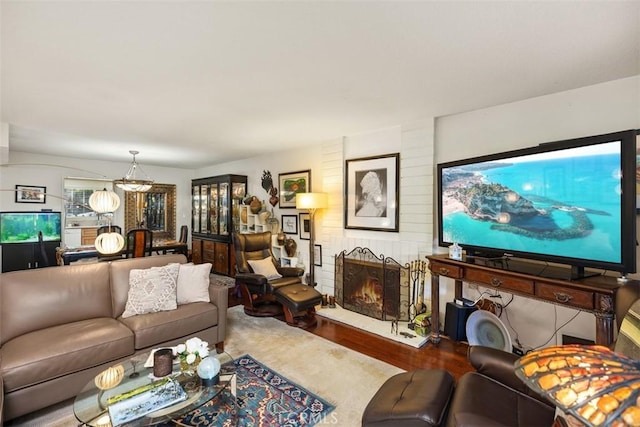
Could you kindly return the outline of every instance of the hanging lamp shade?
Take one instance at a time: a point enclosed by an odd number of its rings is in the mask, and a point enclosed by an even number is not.
[[[121,234],[114,232],[110,232],[108,233],[103,233],[97,236],[94,244],[97,251],[101,254],[106,255],[110,255],[115,254],[121,251],[124,247],[125,242],[123,237]]]
[[[94,191],[91,195],[89,199],[89,204],[92,210],[100,214],[107,213],[111,213],[116,211],[120,205],[120,198],[114,191],[105,189],[101,190]]]
[[[115,185],[125,191],[134,192],[146,192],[152,188],[153,182],[136,161],[136,156],[140,152],[135,150],[130,150],[129,153],[133,155],[133,161],[129,169],[124,177],[120,179],[114,180]],[[144,177],[145,178],[138,177],[138,169]]]

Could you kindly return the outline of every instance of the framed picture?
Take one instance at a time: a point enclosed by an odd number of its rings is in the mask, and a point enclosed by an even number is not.
[[[310,223],[310,214],[308,213],[301,213],[299,214],[300,226],[300,238],[304,240],[310,240],[310,230],[311,232]]]
[[[15,198],[15,203],[31,203],[46,204],[46,187],[36,186],[20,185],[16,185]]]
[[[282,231],[286,234],[298,234],[298,217],[295,215],[282,215],[281,217]]]
[[[280,195],[279,202],[279,208],[296,208],[296,193],[304,193],[311,192],[311,170],[303,170],[305,171],[292,172],[281,174],[279,174]]]
[[[399,232],[399,153],[387,155],[346,160],[345,175],[345,228],[395,232]]]
[[[314,248],[314,265],[317,266],[322,266],[322,249],[321,245],[315,243]]]

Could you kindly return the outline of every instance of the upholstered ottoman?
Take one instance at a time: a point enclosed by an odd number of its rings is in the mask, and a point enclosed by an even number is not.
[[[278,288],[275,292],[276,301],[282,304],[286,320],[288,324],[304,328],[310,327],[316,324],[315,313],[315,306],[321,304],[322,296],[316,289],[310,286],[299,283]]]
[[[362,427],[386,427],[407,426],[434,427],[438,426],[444,421],[448,404],[452,397],[455,386],[455,380],[450,372],[443,370],[435,369],[431,370],[415,370],[398,374],[388,379],[380,388],[372,398],[365,409],[362,418]]]

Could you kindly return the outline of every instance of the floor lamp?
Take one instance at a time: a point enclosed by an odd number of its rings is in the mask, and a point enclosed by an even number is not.
[[[309,229],[310,234],[309,247],[309,258],[310,262],[309,279],[309,286],[316,286],[314,274],[315,266],[315,254],[314,247],[315,239],[314,218],[316,210],[327,208],[328,204],[328,193],[296,193],[296,209],[309,211],[310,218]]]

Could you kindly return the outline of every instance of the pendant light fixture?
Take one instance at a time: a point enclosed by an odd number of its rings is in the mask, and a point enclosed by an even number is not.
[[[113,181],[115,185],[125,191],[134,192],[146,192],[152,188],[153,182],[140,166],[138,164],[136,160],[136,156],[140,152],[135,150],[130,150],[129,153],[133,155],[133,161],[128,171],[124,177]],[[138,169],[145,178],[139,178],[137,174]]]
[[[120,252],[124,246],[124,239],[122,235],[111,230],[111,215],[120,207],[120,199],[114,191],[106,189],[94,191],[89,198],[89,204],[92,210],[99,214],[104,214],[107,219],[109,228],[108,232],[98,235],[94,244],[99,253],[105,255],[111,255]]]

